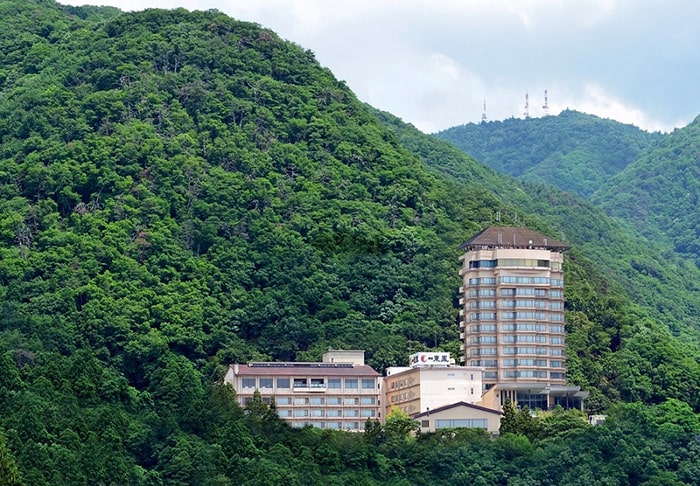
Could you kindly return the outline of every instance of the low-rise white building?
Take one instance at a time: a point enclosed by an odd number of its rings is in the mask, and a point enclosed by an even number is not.
[[[384,379],[385,403],[384,410],[385,416],[394,406],[410,415],[416,414],[459,402],[477,403],[481,400],[482,388],[482,368],[455,366],[448,352],[425,352],[414,354],[409,357],[409,367],[391,367],[386,370],[387,375]]]

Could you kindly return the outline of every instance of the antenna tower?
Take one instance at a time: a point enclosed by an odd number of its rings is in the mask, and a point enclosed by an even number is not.
[[[528,119],[530,118],[529,111],[529,95],[526,91],[525,96],[524,116],[527,120]]]
[[[484,98],[483,107],[483,111],[481,119],[482,123],[483,123],[487,122],[486,105],[486,101]]]
[[[548,116],[549,114],[548,95],[546,88],[544,91],[544,104],[542,107],[544,112],[544,116]]]

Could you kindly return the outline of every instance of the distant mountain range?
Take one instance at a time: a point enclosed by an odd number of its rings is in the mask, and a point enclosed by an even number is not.
[[[436,133],[437,137],[449,141],[472,157],[497,171],[528,181],[545,182],[566,191],[588,198],[612,176],[619,173],[662,138],[661,133],[648,133],[633,126],[566,109],[557,116],[526,119],[511,119],[458,126]]]

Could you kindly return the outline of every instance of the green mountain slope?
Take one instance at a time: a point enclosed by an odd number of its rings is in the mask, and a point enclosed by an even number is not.
[[[479,161],[499,172],[511,175],[522,180],[548,183],[562,190],[574,193],[587,198],[613,175],[618,173],[661,138],[661,134],[644,132],[633,126],[566,109],[557,116],[527,119],[510,119],[477,124],[472,123],[447,129],[436,134],[439,138],[449,141]]]
[[[652,149],[645,152],[632,164],[601,187],[592,200],[612,215],[628,221],[635,229],[650,239],[662,241],[669,244],[679,253],[691,258],[700,266],[700,227],[697,216],[700,209],[700,167],[699,163],[700,131],[700,118],[696,118],[692,123],[667,135]]]
[[[0,19],[4,25],[0,86],[0,482],[37,485],[78,484],[412,484],[417,477],[443,484],[487,481],[510,474],[502,462],[526,458],[535,440],[543,440],[542,457],[560,457],[552,440],[567,431],[596,434],[578,422],[490,444],[482,435],[446,437],[441,445],[385,430],[370,439],[320,430],[291,431],[260,402],[241,410],[228,388],[215,384],[228,363],[256,359],[317,359],[326,348],[366,348],[368,361],[378,369],[404,362],[409,352],[436,347],[457,352],[457,246],[495,218],[517,212],[533,227],[558,235],[562,227],[537,215],[540,210],[559,212],[567,195],[517,185],[431,138],[402,141],[403,134],[385,125],[307,51],[256,25],[236,21],[220,13],[152,10],[119,14],[111,9],[71,9],[46,0],[0,2]],[[571,380],[591,388],[598,409],[620,398],[661,405],[625,420],[625,406],[606,436],[591,437],[606,465],[589,471],[596,479],[614,470],[632,471],[604,437],[631,437],[618,424],[644,423],[648,449],[674,451],[674,442],[689,443],[696,429],[691,408],[700,409],[700,374],[694,346],[680,352],[680,343],[645,305],[631,302],[607,266],[600,268],[584,246],[568,260]],[[477,444],[483,471],[463,470],[461,458],[438,472],[414,458],[459,449],[462,454],[476,454],[471,444]],[[532,478],[547,476],[554,485],[567,479],[544,464],[523,474]],[[668,316],[684,337],[686,314],[673,306]],[[456,173],[449,178],[428,160],[441,160]],[[671,417],[685,425],[667,431]],[[691,452],[675,464],[693,464]],[[578,231],[599,231],[582,224]]]

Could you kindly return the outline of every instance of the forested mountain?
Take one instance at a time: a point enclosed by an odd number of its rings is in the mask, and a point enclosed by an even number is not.
[[[700,204],[700,116],[687,126],[664,136],[654,148],[645,152],[632,164],[604,184],[592,200],[610,214],[630,222],[636,230],[650,239],[669,243],[677,252],[695,261],[696,265],[700,266],[700,223],[698,219]]]
[[[592,407],[609,411],[609,424],[592,429],[574,415],[557,413],[535,420],[524,415],[497,441],[470,432],[412,438],[400,418],[365,435],[315,430],[289,430],[264,403],[238,408],[229,388],[218,384],[226,364],[253,359],[318,359],[326,348],[366,348],[369,363],[378,369],[403,363],[410,352],[433,348],[457,351],[457,246],[502,214],[505,221],[517,212],[531,227],[578,242],[593,233],[611,239],[618,229],[590,207],[577,202],[579,210],[592,212],[580,225],[564,226],[572,196],[502,177],[440,141],[379,117],[305,50],[259,26],[234,20],[217,11],[153,10],[125,14],[112,9],[63,7],[49,0],[0,1],[0,273],[0,483],[37,485],[80,484],[417,484],[512,484],[512,477],[541,484],[591,484],[605,477],[610,485],[663,480],[673,474],[682,485],[697,478],[700,381],[697,346],[686,344],[695,300],[680,308],[688,284],[678,277],[672,256],[637,280],[631,254],[643,265],[653,263],[627,239],[614,239],[617,250],[627,250],[620,262],[598,261],[592,245],[575,248],[567,262],[570,380],[592,390]],[[662,301],[667,303],[668,321],[658,318]],[[565,456],[572,468],[560,467]]]
[[[496,171],[514,176],[522,180],[547,183],[566,191],[588,198],[613,175],[619,173],[662,137],[661,133],[648,133],[633,126],[566,109],[558,115],[527,119],[511,119],[475,124],[471,123],[441,131],[435,136],[449,141],[477,160],[490,166]]]

